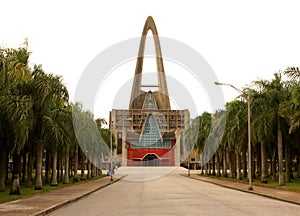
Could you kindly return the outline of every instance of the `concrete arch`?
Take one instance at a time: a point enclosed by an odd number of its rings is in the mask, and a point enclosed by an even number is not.
[[[131,96],[130,103],[130,108],[132,108],[131,105],[134,100],[141,94],[141,87],[143,67],[145,45],[148,32],[151,30],[154,40],[155,51],[156,57],[157,75],[158,81],[158,86],[160,94],[160,101],[163,101],[162,108],[163,109],[170,109],[170,103],[169,99],[165,100],[169,96],[167,86],[165,74],[164,69],[163,61],[158,33],[154,20],[151,16],[149,16],[146,21],[143,30],[139,48],[137,60],[136,65],[135,74],[133,83]]]

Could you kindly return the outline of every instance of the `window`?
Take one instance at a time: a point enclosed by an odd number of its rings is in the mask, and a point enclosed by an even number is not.
[[[145,124],[145,125],[144,129],[142,133],[142,137],[139,143],[137,144],[132,144],[131,147],[134,148],[171,148],[171,141],[163,141],[160,134],[157,123],[153,115],[149,115],[149,116]]]
[[[122,140],[123,139],[119,138],[117,144],[117,154],[122,154]]]
[[[146,96],[145,99],[143,107],[143,109],[150,110],[157,109],[157,105],[154,97],[152,92],[150,91],[149,91]]]

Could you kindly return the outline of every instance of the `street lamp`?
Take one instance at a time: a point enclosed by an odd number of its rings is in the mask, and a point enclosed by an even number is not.
[[[250,109],[250,95],[248,94],[246,94],[236,87],[230,84],[224,83],[215,82],[214,84],[217,85],[226,85],[231,87],[241,94],[241,96],[242,96],[247,99],[248,109],[248,173],[249,183],[248,190],[253,190],[252,183],[252,165],[251,160],[252,156],[251,149],[251,135],[250,118],[250,114],[251,116]]]
[[[110,181],[113,181],[112,170],[112,133],[113,121],[111,121],[110,134],[110,147],[111,151],[110,152],[110,163],[111,161],[110,166],[110,177],[111,175]]]

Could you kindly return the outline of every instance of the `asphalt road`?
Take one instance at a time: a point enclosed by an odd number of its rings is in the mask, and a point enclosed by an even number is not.
[[[129,173],[125,179],[98,191],[87,197],[69,206],[56,211],[51,215],[70,215],[74,216],[79,215],[170,215],[240,215],[253,215],[257,216],[262,215],[270,215],[274,216],[279,215],[300,215],[300,206],[234,190],[228,189],[211,184],[191,179],[180,175],[180,169],[161,177],[157,177],[152,180],[139,181],[134,178],[132,182],[132,176],[138,176],[132,169],[128,170],[125,168],[116,173]],[[155,168],[144,170],[136,170],[148,179],[149,173],[153,173]]]

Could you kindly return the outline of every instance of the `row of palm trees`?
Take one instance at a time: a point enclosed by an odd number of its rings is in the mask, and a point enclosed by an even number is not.
[[[256,80],[249,86],[243,89],[243,94],[234,100],[227,103],[224,110],[219,110],[212,114],[206,112],[191,121],[191,125],[187,132],[186,142],[195,146],[201,154],[202,170],[206,169],[208,174],[227,177],[229,175],[233,178],[241,179],[243,177],[247,177],[247,149],[248,145],[247,141],[248,137],[247,116],[247,101],[245,101],[245,95],[249,95],[251,103],[251,121],[252,169],[253,177],[260,176],[261,183],[267,183],[267,177],[272,175],[272,180],[276,180],[276,172],[279,176],[278,181],[278,185],[282,185],[294,178],[293,171],[296,171],[296,176],[300,178],[300,72],[298,67],[289,67],[283,72],[275,73],[272,80]]]
[[[29,58],[31,53],[28,50],[28,45],[26,40],[23,47],[17,48],[0,48],[0,191],[5,191],[8,180],[8,172],[12,169],[12,183],[10,194],[20,194],[20,182],[26,184],[30,188],[34,183],[34,188],[38,190],[42,189],[44,183],[50,184],[56,186],[59,180],[69,184],[69,175],[72,174],[75,181],[78,180],[77,172],[80,162],[82,170],[81,177],[83,177],[85,163],[88,162],[88,178],[101,172],[96,166],[98,162],[95,161],[94,166],[85,155],[89,152],[93,152],[93,154],[100,154],[97,140],[89,128],[91,124],[96,124],[103,134],[110,132],[100,127],[104,120],[98,119],[96,122],[92,113],[88,111],[84,111],[81,104],[72,104],[69,100],[69,95],[66,87],[62,81],[62,77],[44,71],[41,65],[34,65],[33,69],[29,65]],[[78,146],[78,142],[73,127],[73,114],[80,120],[80,130],[77,134],[84,133],[88,135],[89,139],[85,140],[86,146],[84,153]]]

